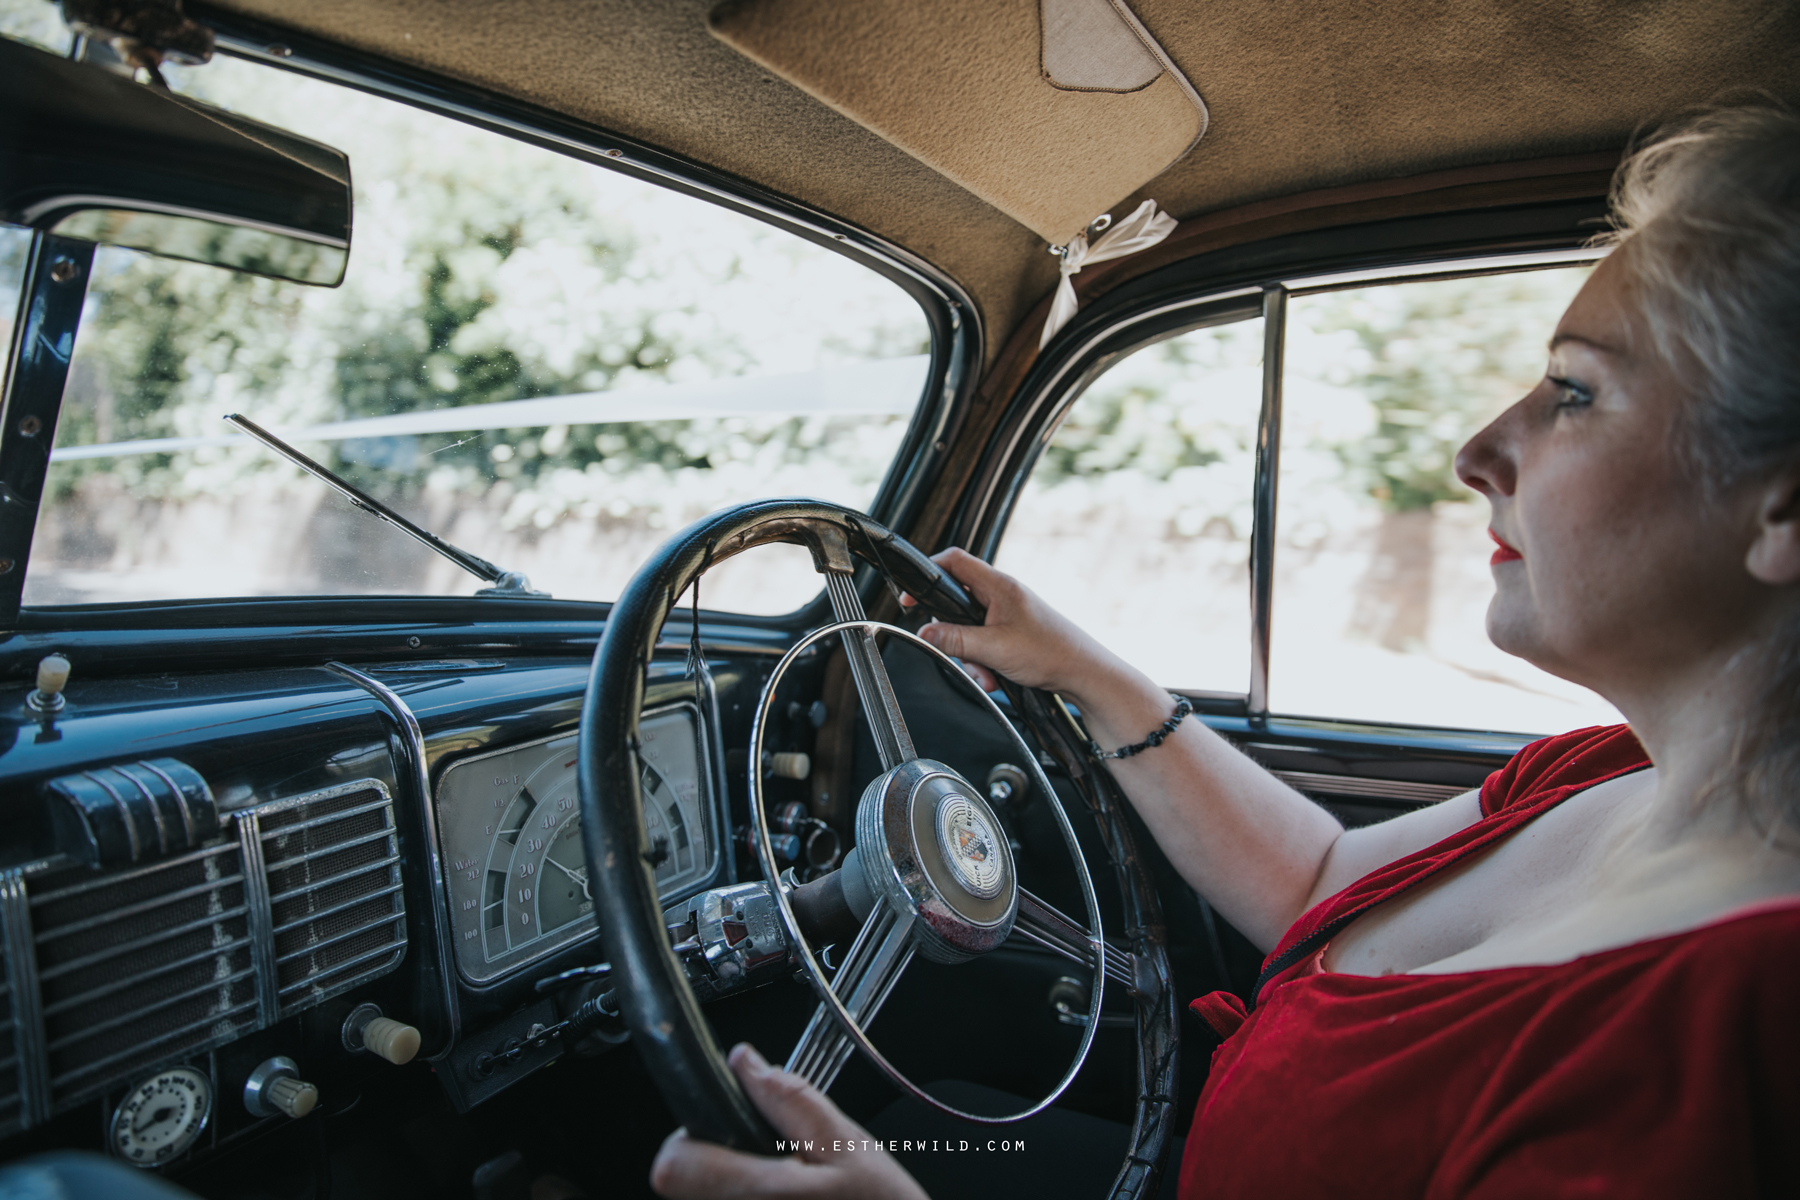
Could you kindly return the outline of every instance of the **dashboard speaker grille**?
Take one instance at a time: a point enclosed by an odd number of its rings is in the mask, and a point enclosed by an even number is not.
[[[399,850],[391,800],[384,790],[363,782],[326,792],[258,814],[270,908],[279,1014],[284,1017],[393,967],[404,953],[406,937]]]
[[[104,1089],[121,1075],[229,1041],[259,1024],[258,1002],[242,856],[236,844],[212,846],[151,866],[67,882],[68,876],[27,885],[48,1061],[51,1103],[59,1107]]]

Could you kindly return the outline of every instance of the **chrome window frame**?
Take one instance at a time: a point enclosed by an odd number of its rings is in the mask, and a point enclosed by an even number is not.
[[[1554,249],[1398,260],[1332,272],[1288,274],[1261,283],[1203,292],[1120,315],[1117,320],[1080,328],[1074,337],[1052,348],[1056,366],[1017,400],[1021,413],[1003,439],[988,449],[1004,465],[969,502],[966,526],[977,531],[973,552],[992,562],[1031,472],[1071,408],[1097,379],[1118,362],[1156,342],[1194,330],[1260,315],[1264,318],[1263,388],[1256,443],[1250,561],[1252,664],[1244,693],[1176,689],[1196,697],[1241,707],[1252,729],[1266,727],[1270,717],[1269,668],[1272,641],[1283,373],[1288,300],[1292,297],[1391,283],[1447,280],[1589,264],[1605,257],[1610,248],[1583,244]]]

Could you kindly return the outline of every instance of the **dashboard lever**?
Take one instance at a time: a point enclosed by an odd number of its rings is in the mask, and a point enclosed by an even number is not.
[[[552,1025],[534,1024],[523,1039],[496,1054],[482,1054],[475,1059],[474,1070],[480,1078],[488,1078],[498,1067],[516,1064],[526,1053],[543,1048],[559,1038],[572,1046],[588,1035],[619,1019],[620,1013],[615,992],[607,991],[584,1002],[569,1018]]]
[[[593,979],[602,979],[610,976],[612,969],[610,963],[604,962],[575,968],[535,981],[535,992],[541,995],[549,992],[556,991],[573,984]]]

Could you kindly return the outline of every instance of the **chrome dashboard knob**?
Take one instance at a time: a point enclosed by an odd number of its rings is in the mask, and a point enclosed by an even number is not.
[[[298,1065],[290,1058],[278,1056],[264,1061],[253,1070],[246,1081],[243,1095],[246,1108],[253,1116],[264,1117],[283,1115],[295,1119],[303,1118],[316,1107],[320,1096],[317,1087],[300,1079]]]

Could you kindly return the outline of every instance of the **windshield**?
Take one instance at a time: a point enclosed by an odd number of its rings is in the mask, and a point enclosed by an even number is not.
[[[655,546],[681,525],[731,502],[804,494],[866,508],[891,462],[926,380],[930,334],[921,307],[895,284],[859,263],[766,224],[632,178],[400,104],[257,64],[221,58],[204,67],[169,71],[175,89],[346,150],[353,166],[354,230],[348,277],[335,290],[281,282],[104,247],[97,252],[25,587],[27,605],[325,593],[470,595],[480,583],[236,432],[221,418],[240,411],[428,529],[561,598],[610,599]],[[770,549],[724,565],[708,582],[707,606],[754,612],[790,611],[819,590],[803,552]]]

